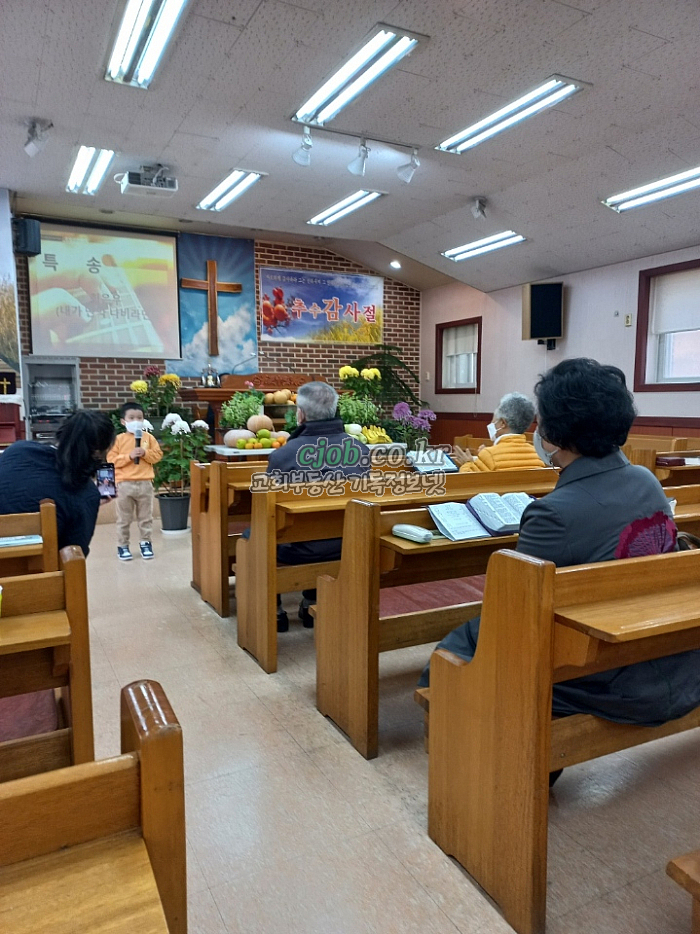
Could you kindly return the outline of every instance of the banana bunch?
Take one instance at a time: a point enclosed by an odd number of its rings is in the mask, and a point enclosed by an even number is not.
[[[392,439],[388,435],[385,430],[375,425],[362,428],[362,432],[365,437],[368,444],[387,443],[391,443]]]

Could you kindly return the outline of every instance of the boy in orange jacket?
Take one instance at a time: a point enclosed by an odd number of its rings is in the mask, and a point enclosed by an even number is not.
[[[153,465],[162,459],[163,454],[157,440],[151,435],[144,431],[144,410],[137,402],[126,402],[121,409],[121,422],[127,431],[117,435],[113,446],[108,455],[108,461],[114,464],[117,489],[116,507],[118,544],[117,548],[118,558],[123,561],[132,560],[132,554],[129,547],[130,527],[135,512],[139,530],[141,555],[146,560],[154,557],[151,539],[153,522],[153,484],[154,474]]]

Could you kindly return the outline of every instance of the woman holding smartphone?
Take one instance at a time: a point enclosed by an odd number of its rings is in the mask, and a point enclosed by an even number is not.
[[[31,441],[14,442],[0,457],[0,515],[38,511],[41,500],[50,498],[56,505],[58,540],[58,546],[78,545],[87,557],[96,522],[101,498],[94,479],[98,466],[103,463],[114,438],[114,428],[108,415],[102,412],[82,410],[67,418],[57,434],[57,446],[46,445]]]

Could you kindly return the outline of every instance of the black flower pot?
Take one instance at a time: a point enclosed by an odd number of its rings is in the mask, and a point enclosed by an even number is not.
[[[159,495],[159,501],[162,525],[163,531],[175,531],[187,529],[190,500],[190,493],[165,493]]]

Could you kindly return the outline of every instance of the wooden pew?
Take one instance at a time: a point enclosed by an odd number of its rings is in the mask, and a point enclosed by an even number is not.
[[[652,465],[647,464],[653,471],[663,486],[687,484],[695,485],[700,483],[700,464],[687,463],[685,459],[700,459],[700,450],[682,450],[680,451],[671,451],[657,452]]]
[[[276,564],[277,544],[341,537],[346,507],[351,500],[359,497],[368,502],[383,503],[387,510],[397,510],[409,505],[437,502],[442,499],[463,500],[483,491],[506,492],[524,490],[539,495],[552,490],[558,474],[550,468],[538,469],[445,475],[445,496],[419,491],[420,474],[413,474],[418,492],[388,493],[374,496],[352,491],[353,485],[348,481],[344,495],[332,495],[332,491],[309,489],[299,492],[276,490],[252,493],[251,538],[238,541],[236,556],[236,589],[238,632],[238,644],[252,655],[267,673],[275,672],[277,667],[276,594],[314,588],[319,575],[338,573],[339,561],[289,566]]]
[[[49,772],[0,784],[0,924],[4,934],[28,934],[32,932],[103,934],[187,934],[187,920],[184,791],[181,728],[159,683],[140,680],[121,690],[121,756]]]
[[[655,728],[614,723],[585,714],[551,719],[552,684],[584,675],[700,647],[700,552],[692,551],[556,569],[553,564],[513,552],[496,552],[489,561],[477,651],[471,663],[440,649],[431,658],[429,789],[429,835],[447,854],[456,858],[501,908],[507,922],[520,934],[542,934],[545,929],[549,772],[700,725],[700,708],[680,719]]]
[[[668,498],[676,500],[674,520],[679,530],[700,536],[700,484],[690,484],[676,487],[664,486],[664,492]]]
[[[250,484],[252,475],[265,470],[266,465],[259,462],[232,464],[217,462],[203,464],[192,462],[191,467],[192,579],[192,585],[221,617],[230,616],[230,590],[229,579],[235,559],[236,544],[250,517]]]
[[[700,849],[672,860],[667,865],[667,874],[682,887],[692,895],[692,913],[690,934],[700,934]]]
[[[386,502],[353,501],[346,508],[341,564],[336,578],[324,577],[317,581],[316,627],[317,709],[336,723],[365,758],[375,758],[378,751],[378,701],[379,653],[437,641],[458,625],[479,613],[480,603],[457,602],[448,606],[381,617],[380,612],[380,592],[383,588],[484,574],[490,554],[499,548],[514,547],[518,536],[512,535],[458,542],[439,540],[423,545],[390,535],[393,524],[406,523],[435,529],[427,507],[415,500],[398,510]],[[449,495],[449,500],[466,499],[485,490],[493,490],[495,481],[506,484],[508,474],[519,473],[517,488],[534,493],[549,492],[523,476],[541,474],[542,470],[460,475],[480,482],[462,485],[462,496]]]
[[[54,502],[48,499],[41,501],[39,513],[13,514],[0,515],[0,538],[18,536],[41,535],[42,543],[6,546],[0,547],[0,577],[41,572],[57,571],[59,567],[56,510]]]
[[[85,559],[79,547],[70,546],[60,551],[61,570],[38,575],[32,574],[0,579],[3,588],[2,609],[0,619],[0,698],[50,689],[60,689],[67,727],[52,732],[0,743],[0,782],[94,759],[93,724]]]

